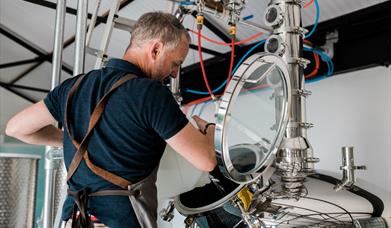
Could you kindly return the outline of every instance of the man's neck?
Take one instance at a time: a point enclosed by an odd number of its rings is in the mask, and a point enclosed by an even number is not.
[[[146,65],[147,61],[145,61],[145,53],[135,50],[127,50],[127,51],[123,57],[123,60],[127,61],[135,65],[140,69],[142,70],[145,75],[149,76],[151,72],[147,72],[148,66]]]

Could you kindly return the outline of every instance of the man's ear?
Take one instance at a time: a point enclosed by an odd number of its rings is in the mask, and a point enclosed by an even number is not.
[[[151,57],[153,60],[157,60],[160,55],[162,55],[163,51],[163,46],[164,46],[162,42],[160,41],[154,41],[150,47],[150,48],[149,52]]]

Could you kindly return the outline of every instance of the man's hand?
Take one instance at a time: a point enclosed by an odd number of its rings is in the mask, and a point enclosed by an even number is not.
[[[194,119],[194,120],[197,126],[201,133],[203,133],[203,131],[205,128],[205,127],[208,123],[208,122],[200,118],[199,116],[195,115],[191,117]]]

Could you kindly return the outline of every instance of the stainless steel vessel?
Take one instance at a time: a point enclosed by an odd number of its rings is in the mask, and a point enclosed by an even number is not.
[[[0,153],[0,228],[24,228],[33,227],[34,220],[35,198],[37,181],[38,161],[41,157],[37,155],[19,154],[5,153]]]

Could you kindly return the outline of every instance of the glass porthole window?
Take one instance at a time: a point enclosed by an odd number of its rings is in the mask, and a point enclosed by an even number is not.
[[[287,67],[283,60],[278,56],[271,54],[256,54],[249,58],[239,67],[228,86],[225,93],[222,98],[217,115],[216,120],[215,147],[219,163],[219,167],[223,174],[237,183],[246,183],[251,181],[260,175],[271,163],[285,133],[288,118],[288,114],[290,102],[290,86]]]

